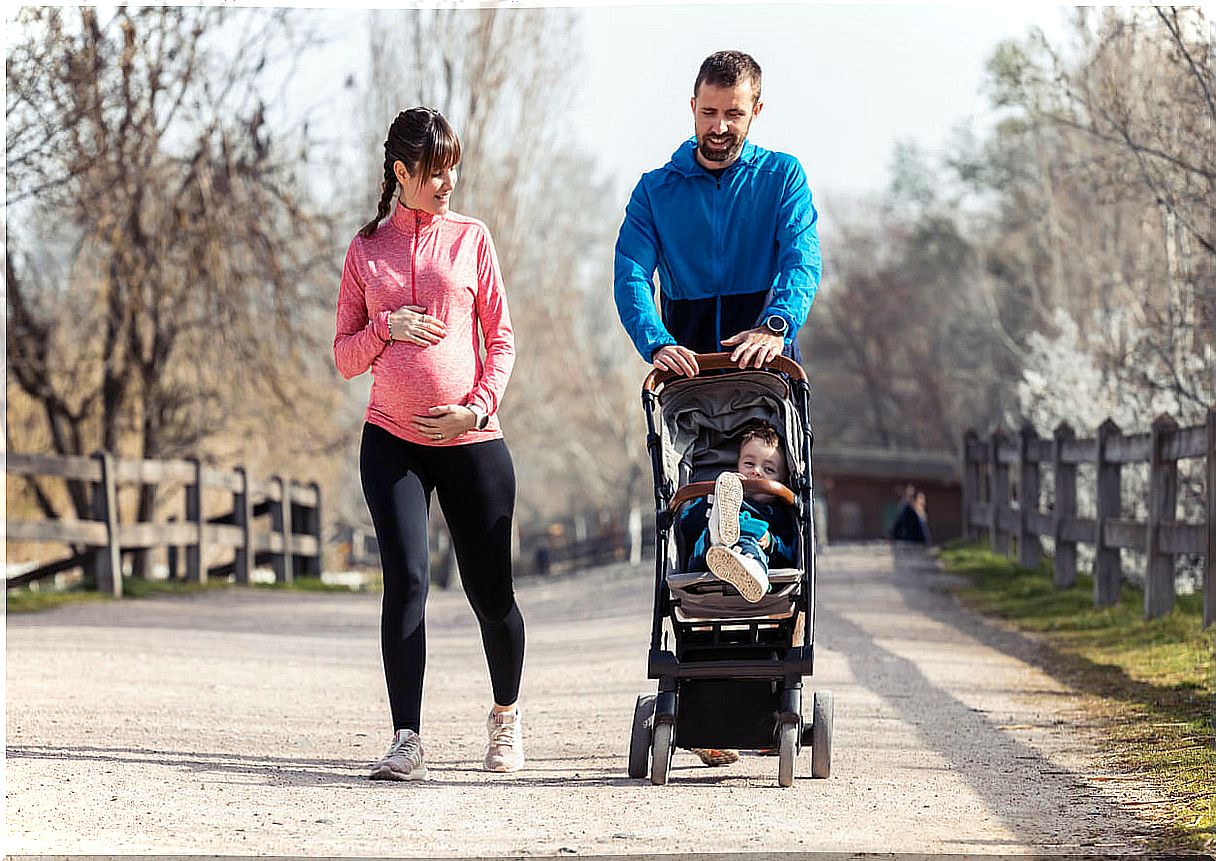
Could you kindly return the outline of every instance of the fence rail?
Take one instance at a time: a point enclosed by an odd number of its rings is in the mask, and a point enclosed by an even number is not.
[[[1147,557],[1144,596],[1144,618],[1154,618],[1170,611],[1175,601],[1175,557],[1184,554],[1205,556],[1202,585],[1204,627],[1216,622],[1216,406],[1212,406],[1203,425],[1181,429],[1170,415],[1158,416],[1148,433],[1123,434],[1111,418],[1102,423],[1093,439],[1080,439],[1066,422],[1058,426],[1050,439],[1041,438],[1029,424],[1014,436],[998,428],[985,440],[972,429],[965,434],[961,448],[963,483],[963,537],[975,539],[986,530],[993,553],[1009,554],[1011,539],[1016,545],[1019,565],[1035,567],[1042,556],[1041,537],[1051,537],[1056,545],[1053,562],[1055,587],[1064,589],[1076,583],[1077,544],[1094,546],[1094,603],[1100,607],[1116,603],[1122,574],[1120,549],[1142,551]],[[1177,522],[1178,460],[1205,458],[1205,523]],[[1150,468],[1146,521],[1129,520],[1122,516],[1121,470],[1124,465],[1147,463]],[[1085,464],[1096,466],[1096,517],[1077,517],[1077,466]],[[1049,512],[1040,511],[1042,466],[1052,466],[1056,502]]]
[[[205,583],[209,576],[234,575],[237,584],[248,584],[253,566],[269,562],[279,583],[291,582],[297,573],[319,577],[322,563],[321,492],[315,481],[305,485],[277,475],[264,482],[251,477],[243,467],[223,471],[194,460],[120,460],[105,451],[89,457],[8,453],[5,470],[8,475],[58,478],[89,484],[90,519],[83,520],[8,520],[7,541],[57,542],[86,547],[85,551],[7,581],[10,587],[80,565],[94,576],[98,590],[116,596],[122,595],[121,552],[168,547],[171,573],[179,554],[184,556],[186,580]],[[119,521],[118,494],[119,485],[153,485],[174,481],[184,485],[184,518],[178,521],[125,523]],[[231,509],[218,516],[204,517],[204,494],[209,491],[231,495]],[[208,568],[205,562],[212,548],[232,553],[232,562]],[[265,520],[266,529],[257,529],[260,520]]]

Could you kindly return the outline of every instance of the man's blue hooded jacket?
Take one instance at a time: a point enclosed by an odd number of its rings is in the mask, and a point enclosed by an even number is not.
[[[820,280],[821,264],[816,212],[802,167],[794,156],[762,149],[747,140],[737,160],[717,178],[700,166],[695,157],[696,138],[689,138],[663,167],[644,174],[632,193],[615,247],[614,294],[619,316],[640,354],[647,362],[662,345],[679,344],[697,352],[721,352],[720,340],[757,326],[773,313],[788,322],[786,353],[797,357],[796,333],[805,320]],[[658,272],[662,318],[655,307],[653,272]]]

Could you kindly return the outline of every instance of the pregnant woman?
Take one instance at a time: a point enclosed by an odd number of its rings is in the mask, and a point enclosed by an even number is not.
[[[486,224],[448,209],[462,152],[457,135],[440,112],[419,106],[398,114],[384,142],[384,184],[377,214],[353,239],[346,255],[338,296],[334,353],[338,370],[348,379],[370,370],[373,380],[361,441],[360,468],[362,485],[379,543],[384,583],[381,622],[382,653],[394,734],[388,753],[370,770],[370,779],[407,780],[427,777],[420,719],[426,652],[424,612],[429,580],[428,515],[433,490],[451,532],[463,588],[479,622],[493,691],[485,769],[514,772],[524,764],[518,697],[524,654],[524,623],[514,597],[509,544],[516,489],[513,464],[496,416],[515,360],[513,333],[495,249]]]

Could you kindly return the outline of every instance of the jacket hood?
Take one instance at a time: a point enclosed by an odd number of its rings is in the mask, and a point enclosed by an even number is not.
[[[692,136],[680,145],[672,155],[669,166],[686,176],[694,175],[704,170],[695,157],[696,143],[696,137]],[[757,147],[749,139],[745,139],[744,144],[736,163],[752,164],[757,156]]]

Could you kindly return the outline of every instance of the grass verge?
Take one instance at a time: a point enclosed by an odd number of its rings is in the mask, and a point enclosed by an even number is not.
[[[1139,775],[1160,788],[1171,799],[1166,818],[1185,846],[1195,849],[1216,849],[1216,627],[1203,631],[1200,595],[1180,596],[1172,613],[1150,621],[1143,620],[1143,592],[1124,585],[1117,606],[1094,608],[1092,578],[1080,575],[1074,588],[1054,590],[1049,560],[1036,569],[1024,568],[975,544],[954,542],[943,547],[940,560],[948,571],[967,576],[973,584],[960,592],[961,599],[979,612],[1004,619],[1023,631],[1032,632],[1048,647],[1048,670],[1087,695],[1093,715],[1103,729],[1102,759],[1110,770]]]
[[[6,612],[17,613],[42,611],[73,603],[110,600],[108,596],[98,593],[88,580],[68,589],[50,590],[32,590],[25,586],[6,591]],[[124,577],[123,582],[124,598],[140,598],[184,595],[218,589],[232,588],[232,582],[227,579],[210,581],[205,584],[163,580],[148,580]],[[299,577],[290,584],[254,584],[254,588],[282,591],[307,592],[334,592],[347,593],[352,590],[347,586],[326,584],[316,577]]]

